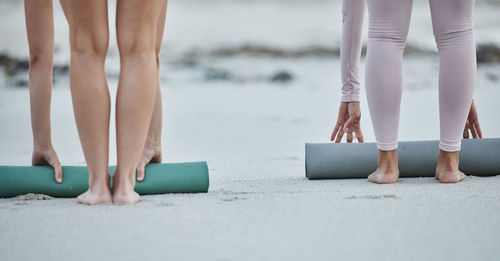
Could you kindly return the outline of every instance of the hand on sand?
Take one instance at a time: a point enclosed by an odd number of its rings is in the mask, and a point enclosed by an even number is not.
[[[148,145],[144,147],[142,155],[137,167],[137,181],[141,182],[144,180],[145,176],[145,168],[147,164],[152,163],[161,163],[162,159],[161,153],[161,149],[159,148],[155,148],[152,146],[148,146]]]
[[[354,132],[359,143],[364,143],[364,138],[361,130],[360,123],[361,114],[360,107],[360,102],[343,102],[340,104],[337,122],[331,135],[331,141],[335,141],[336,143],[340,143],[344,134],[347,133],[347,142],[352,144],[353,138],[353,134]]]
[[[46,149],[34,149],[32,156],[32,165],[35,166],[51,166],[54,168],[55,172],[55,179],[57,183],[62,183],[63,176],[61,164],[55,151],[52,146]]]
[[[469,137],[469,131],[470,133],[474,139],[477,138],[482,138],[482,133],[479,122],[477,110],[473,99],[472,101],[469,113],[466,122],[463,134],[463,139],[468,139]]]

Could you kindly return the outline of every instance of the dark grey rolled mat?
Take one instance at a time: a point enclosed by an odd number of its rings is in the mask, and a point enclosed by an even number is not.
[[[375,143],[306,143],[305,150],[305,157],[306,177],[309,179],[330,179],[353,178],[365,178],[377,169],[377,148]],[[462,145],[460,153],[460,162],[459,169],[468,175],[481,176],[491,176],[500,174],[500,138],[491,138],[489,139],[467,139],[462,141]],[[405,142],[399,142],[398,151],[400,177],[434,177],[439,149],[439,141],[407,141]]]

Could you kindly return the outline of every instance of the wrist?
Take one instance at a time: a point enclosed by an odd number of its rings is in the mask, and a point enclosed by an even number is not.
[[[161,137],[154,136],[152,135],[148,135],[145,145],[145,147],[148,147],[156,150],[157,149],[161,149]]]
[[[45,151],[50,150],[52,149],[52,145],[51,141],[34,141],[33,146],[33,150],[36,151]]]
[[[341,97],[341,102],[358,102],[360,101],[360,97],[359,93],[343,93]]]

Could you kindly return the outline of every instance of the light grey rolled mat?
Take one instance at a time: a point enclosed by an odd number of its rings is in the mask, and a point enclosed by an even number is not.
[[[371,173],[376,170],[378,157],[377,148],[375,143],[306,143],[305,150],[305,156],[306,178],[311,179],[365,178]],[[468,175],[481,176],[491,176],[500,174],[500,138],[491,138],[489,139],[470,139],[462,140],[459,169]],[[433,177],[436,169],[438,152],[439,141],[409,141],[405,142],[399,142],[398,151],[400,177]]]

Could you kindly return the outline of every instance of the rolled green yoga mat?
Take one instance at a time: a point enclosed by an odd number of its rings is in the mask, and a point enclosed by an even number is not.
[[[305,158],[306,172],[306,178],[312,179],[366,178],[371,173],[376,170],[377,166],[378,151],[375,143],[354,143],[350,144],[344,143],[307,143],[305,148],[306,152]],[[469,175],[480,176],[491,176],[500,174],[500,138],[492,139],[477,139],[463,140],[460,153],[460,161],[459,166],[460,170]],[[436,169],[438,152],[439,141],[410,141],[406,142],[399,142],[398,151],[400,177],[433,177]]]
[[[56,183],[54,179],[54,171],[52,167],[44,166],[0,166],[0,197],[10,197],[30,193],[34,193],[43,194],[55,197],[75,197],[84,192],[88,189],[88,172],[86,166],[63,166],[63,180],[62,184]],[[141,195],[150,194],[179,193],[199,193],[208,191],[209,183],[209,177],[208,168],[206,162],[191,162],[187,163],[147,164],[145,178],[143,182],[136,182],[135,191]],[[110,173],[114,172],[114,166],[110,166]]]

